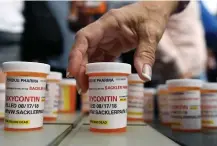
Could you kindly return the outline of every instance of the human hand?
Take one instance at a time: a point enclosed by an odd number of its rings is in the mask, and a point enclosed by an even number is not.
[[[0,69],[0,83],[5,83],[6,77],[5,73],[1,71],[3,70]]]
[[[190,72],[188,72],[180,75],[180,79],[187,79],[192,78],[192,73]]]
[[[76,35],[76,39],[69,57],[69,65],[67,71],[67,77],[74,77],[77,79],[77,83],[80,89],[79,92],[83,91],[84,93],[88,87],[88,78],[85,74],[86,66],[87,63],[96,62],[108,62],[113,61],[123,53],[132,50],[133,48],[137,48],[134,57],[134,65],[141,79],[146,80],[151,80],[152,69],[151,68],[154,62],[155,58],[155,50],[160,39],[164,31],[167,22],[169,17],[175,10],[178,4],[178,1],[147,1],[143,2],[139,2],[123,7],[119,9],[112,10],[104,15],[99,19],[93,23],[80,30]]]

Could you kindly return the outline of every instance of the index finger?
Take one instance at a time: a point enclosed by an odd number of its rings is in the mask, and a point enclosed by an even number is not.
[[[68,71],[70,72],[70,76],[76,77],[78,74],[80,69],[80,65],[81,65],[85,55],[87,54],[90,55],[92,54],[90,52],[94,53],[94,52],[100,41],[103,37],[104,31],[101,25],[103,24],[98,21],[95,22],[90,24],[79,31],[76,35],[75,42],[70,53],[69,60]]]
[[[69,58],[68,70],[66,71],[70,72],[66,74],[70,74],[71,77],[76,77],[80,69],[81,64],[86,53],[88,48],[88,41],[84,34],[82,32],[78,32],[76,35],[75,40],[75,42],[70,53]]]

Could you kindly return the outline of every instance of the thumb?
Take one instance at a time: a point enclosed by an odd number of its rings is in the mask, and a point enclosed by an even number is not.
[[[136,51],[134,55],[134,65],[141,79],[142,79],[145,81],[151,81],[152,77],[152,67],[154,63],[155,59],[155,51],[157,47],[157,45],[161,37],[162,33],[162,31],[161,30],[153,29],[153,27],[148,27],[145,24],[146,28],[144,29],[140,29],[139,33],[139,40],[138,45]]]

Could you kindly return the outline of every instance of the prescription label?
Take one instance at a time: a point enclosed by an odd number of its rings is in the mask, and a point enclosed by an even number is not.
[[[59,104],[60,92],[60,87],[58,83],[56,82],[51,82],[47,81],[46,90],[46,96],[44,108],[44,117],[48,117],[55,118],[57,117],[58,108]]]
[[[89,88],[88,95],[89,93],[90,111],[90,121],[90,126],[91,128],[102,129],[113,129],[122,128],[126,127],[127,123],[127,108],[128,86],[128,78],[124,76],[120,76],[108,77],[98,76],[100,77],[89,77]]]
[[[134,119],[143,119],[144,113],[144,97],[143,92],[139,91],[136,92],[136,91],[132,92],[129,92],[128,101],[128,113],[127,117],[131,119],[131,118]]]
[[[5,107],[5,91],[3,90],[1,91],[0,89],[0,118],[3,118],[4,117]]]
[[[217,93],[202,93],[201,96],[201,101],[202,123],[202,127],[217,127]]]
[[[147,121],[152,121],[153,120],[154,110],[153,99],[153,95],[145,95],[144,98],[144,103],[143,101],[144,105],[144,110],[143,108],[144,112],[144,120]]]
[[[22,129],[35,128],[42,127],[43,125],[43,117],[44,101],[46,86],[46,82],[45,78],[37,77],[17,77],[9,76],[7,77],[6,86],[6,94],[5,115],[5,127],[8,128]]]
[[[169,98],[170,111],[171,115],[171,119],[172,129],[189,130],[197,130],[201,129],[201,104],[200,91],[198,90],[193,90],[191,91],[190,91],[170,93]]]
[[[159,97],[158,100],[159,100],[158,103],[160,104],[158,104],[160,112],[160,118],[162,123],[170,123],[171,120],[170,119],[169,105],[168,102],[168,96],[167,94],[163,94],[158,96]]]

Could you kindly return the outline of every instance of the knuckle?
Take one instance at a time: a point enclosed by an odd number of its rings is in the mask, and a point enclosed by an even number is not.
[[[82,57],[84,53],[84,52],[81,51],[81,49],[74,49],[73,52],[72,57],[76,57],[74,56],[81,58],[82,58]]]
[[[141,39],[147,38],[146,39],[146,41],[152,44],[156,45],[160,40],[162,36],[164,30],[158,22],[151,20],[149,20],[139,27],[139,34]]]
[[[117,9],[112,9],[108,11],[108,15],[114,16],[118,16],[117,15],[119,12],[119,10]]]
[[[147,37],[148,37],[150,42],[158,42],[160,40],[162,33],[161,29],[158,24],[154,21],[151,21],[147,23],[146,30]]]
[[[147,48],[145,49],[143,49],[137,53],[135,57],[139,59],[140,60],[147,61],[147,63],[149,63],[153,64],[155,60],[155,49],[151,46],[147,46]]]
[[[85,36],[86,33],[85,33],[84,29],[81,29],[76,33],[75,38],[76,40],[77,38]]]

